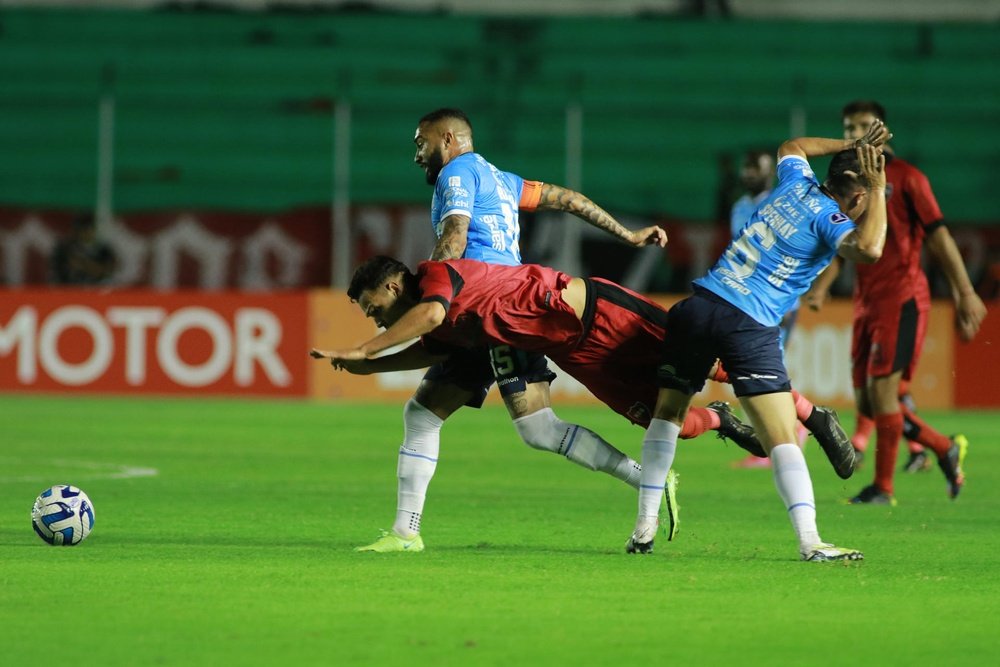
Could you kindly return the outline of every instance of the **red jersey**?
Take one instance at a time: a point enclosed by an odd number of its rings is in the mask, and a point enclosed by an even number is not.
[[[918,306],[929,307],[930,295],[928,281],[921,265],[921,253],[925,236],[942,220],[943,216],[926,176],[912,164],[886,154],[887,236],[882,256],[875,264],[856,264],[855,304],[861,308],[872,307],[888,302],[900,303],[916,298]]]
[[[505,266],[469,260],[451,260],[442,262],[423,262],[417,272],[423,301],[438,301],[448,309],[444,323],[424,338],[424,344],[432,349],[435,341],[466,347],[479,344],[506,344],[519,350],[544,353],[564,371],[579,381],[601,401],[634,423],[648,426],[659,390],[657,375],[667,314],[659,305],[626,288],[595,278],[587,279],[587,296],[582,319],[562,300],[561,291],[573,279],[565,273],[537,265]]]
[[[464,347],[497,344],[507,344],[524,351],[554,352],[572,350],[584,333],[583,325],[573,310],[561,299],[561,291],[572,280],[571,276],[547,267],[536,265],[498,265],[472,260],[459,259],[436,262],[421,262],[416,273],[422,294],[421,301],[437,301],[445,307],[446,315],[443,324],[428,335],[430,339]]]

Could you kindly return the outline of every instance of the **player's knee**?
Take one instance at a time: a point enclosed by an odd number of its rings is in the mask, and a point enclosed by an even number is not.
[[[412,398],[405,403],[403,411],[404,426],[407,433],[439,431],[443,423],[442,419]]]
[[[524,443],[535,449],[559,453],[566,431],[565,425],[554,413],[550,408],[544,408],[529,415],[512,420],[515,428]]]

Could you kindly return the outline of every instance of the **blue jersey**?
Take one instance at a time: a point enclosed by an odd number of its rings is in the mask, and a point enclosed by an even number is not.
[[[696,280],[695,284],[716,294],[743,311],[765,326],[776,326],[818,275],[829,263],[845,236],[855,229],[853,221],[839,210],[837,203],[822,192],[813,172],[804,158],[790,155],[780,159],[777,169],[778,184],[757,209],[708,274]]]
[[[747,224],[760,204],[770,195],[770,190],[766,190],[753,197],[748,193],[739,198],[732,206],[730,223],[732,239],[736,239],[741,235],[743,227]],[[783,349],[786,343],[786,339],[793,325],[787,324],[782,326],[780,335]],[[800,300],[797,299],[788,311],[796,311],[800,306]]]
[[[524,182],[522,178],[512,173],[500,171],[477,153],[466,153],[455,158],[442,168],[437,178],[431,209],[431,220],[436,237],[440,238],[442,231],[442,219],[455,214],[470,217],[466,249],[461,258],[506,265],[517,265],[521,263],[519,247],[519,204]]]

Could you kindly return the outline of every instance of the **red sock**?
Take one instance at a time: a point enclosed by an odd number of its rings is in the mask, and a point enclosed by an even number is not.
[[[908,421],[909,421],[918,429],[914,436],[914,440],[918,443],[933,450],[939,457],[945,456],[951,445],[951,440],[925,423],[917,414],[901,403],[900,408]]]
[[[795,405],[798,420],[801,422],[805,422],[812,414],[814,406],[810,401],[794,389],[792,389],[791,392]]]
[[[875,484],[882,490],[891,495],[893,491],[893,476],[898,453],[899,442],[902,436],[903,428],[903,415],[899,413],[876,415],[874,420],[877,437],[876,446]]]
[[[725,383],[730,383],[729,377],[727,372],[725,371],[720,363],[717,367],[715,374],[710,378],[716,382]]]
[[[850,439],[855,450],[862,452],[866,451],[871,434],[875,427],[875,422],[870,418],[858,412],[856,418],[856,422],[854,435]]]
[[[684,439],[691,439],[708,431],[718,428],[721,422],[717,413],[710,409],[698,407],[690,407],[679,434],[679,438]]]

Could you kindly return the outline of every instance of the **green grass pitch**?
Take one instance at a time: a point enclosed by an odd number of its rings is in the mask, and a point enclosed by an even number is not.
[[[616,481],[520,444],[502,407],[460,411],[443,429],[441,461],[424,511],[424,554],[361,554],[351,551],[391,526],[394,514],[396,452],[401,436],[401,406],[262,401],[2,396],[0,408],[0,661],[15,667],[56,659],[67,665],[625,665],[983,665],[995,662],[1000,614],[1000,421],[995,412],[929,413],[927,418],[946,432],[964,431],[970,439],[967,487],[956,502],[948,501],[940,472],[897,476],[898,507],[847,507],[840,502],[870,481],[870,463],[846,483],[836,478],[813,440],[807,447],[824,538],[866,551],[863,563],[803,564],[768,471],[732,469],[743,452],[709,435],[681,443],[675,464],[680,476],[681,532],[673,543],[660,540],[652,557],[627,556],[622,549],[634,521],[635,493]],[[79,485],[94,500],[97,527],[87,541],[74,548],[49,548],[31,531],[29,511],[36,494],[55,482]],[[605,409],[555,406],[562,418],[586,424],[638,458],[642,433]],[[129,476],[137,468],[155,468],[155,476]]]

